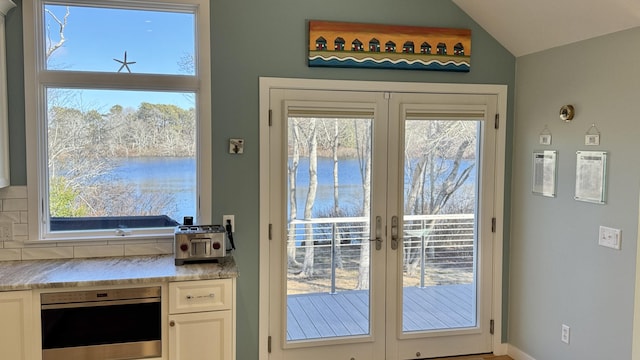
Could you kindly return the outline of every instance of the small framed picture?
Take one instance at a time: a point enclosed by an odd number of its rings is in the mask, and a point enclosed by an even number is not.
[[[539,135],[539,144],[544,145],[551,145],[551,138],[552,140],[551,134],[543,134]]]
[[[532,192],[535,194],[550,197],[555,197],[556,195],[557,150],[547,150],[545,151],[533,151],[533,176],[532,183],[533,181]]]
[[[593,146],[601,144],[600,143],[600,135],[598,134],[586,134],[585,137],[585,145],[589,146]]]
[[[600,204],[605,204],[606,180],[606,172],[607,152],[597,151],[577,151],[575,197],[576,200]]]

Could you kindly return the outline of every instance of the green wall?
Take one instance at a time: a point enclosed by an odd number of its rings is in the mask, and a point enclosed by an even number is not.
[[[312,2],[296,0],[216,0],[211,3],[213,156],[213,215],[215,220],[225,214],[236,214],[236,258],[240,272],[238,283],[238,338],[237,359],[258,359],[258,316],[259,260],[258,223],[259,173],[258,78],[262,76],[325,79],[420,82],[505,84],[509,86],[509,114],[503,116],[510,124],[515,80],[515,58],[455,5],[447,0],[328,0]],[[470,73],[330,68],[308,68],[306,64],[306,23],[307,19],[438,27],[467,28],[472,30],[472,64]],[[14,9],[7,18],[7,28],[11,149],[11,178],[14,185],[26,185],[24,112],[21,15],[19,9]],[[230,156],[227,152],[228,138],[245,138],[245,153],[241,156]],[[506,270],[509,249],[507,240],[505,247],[505,266]],[[512,126],[508,125],[507,138],[511,138]],[[507,217],[505,221],[505,234],[509,234]],[[510,164],[507,168],[508,179],[510,175]],[[509,139],[507,153],[511,154]],[[510,202],[507,189],[506,204]],[[508,271],[504,271],[505,285]],[[507,165],[512,162],[509,154]]]
[[[640,112],[640,67],[637,60],[640,56],[640,28],[629,30],[560,47],[518,58],[517,63],[514,147],[509,298],[509,343],[537,359],[581,360],[586,359],[631,359],[636,257],[638,230],[638,203],[640,176],[638,157],[640,152],[638,116]],[[603,205],[574,201],[576,154],[578,150],[607,151],[607,202]],[[548,198],[531,195],[531,173],[532,151],[541,149],[558,150],[557,197]],[[599,225],[622,229],[621,251],[598,246]],[[594,123],[600,132],[600,146],[584,146],[585,135]],[[560,106],[571,103],[576,109],[576,115],[570,123],[562,122],[558,116]],[[538,137],[546,125],[552,135],[552,145],[546,147],[538,144]],[[571,326],[571,337],[569,346],[560,341],[562,323]]]

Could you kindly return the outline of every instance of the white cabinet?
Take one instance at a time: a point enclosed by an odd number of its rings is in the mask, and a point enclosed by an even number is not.
[[[175,282],[169,283],[169,341],[168,345],[169,360],[235,360],[235,311],[234,307],[235,291],[235,279],[222,279],[218,280],[210,280]]]
[[[27,360],[32,359],[31,329],[33,308],[32,310],[32,295],[31,291],[13,291],[9,292],[0,292],[0,318],[1,322],[0,331],[0,347],[2,354],[2,359],[23,360]]]

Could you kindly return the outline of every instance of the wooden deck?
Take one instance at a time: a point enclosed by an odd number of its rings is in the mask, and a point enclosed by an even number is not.
[[[288,295],[287,314],[287,340],[291,341],[368,334],[369,330],[368,291],[361,290],[343,291],[336,294],[320,293],[293,295]],[[404,332],[444,329],[469,327],[475,325],[475,307],[472,283],[462,285],[448,285],[430,286],[422,288],[416,287],[405,287],[404,292],[404,309],[403,328]]]

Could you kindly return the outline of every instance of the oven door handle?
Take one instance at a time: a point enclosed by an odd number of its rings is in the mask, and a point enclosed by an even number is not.
[[[96,301],[76,303],[71,303],[51,304],[41,305],[42,310],[56,309],[79,308],[105,306],[128,305],[132,304],[151,303],[156,303],[162,300],[159,298],[143,298],[139,299],[114,300]]]

